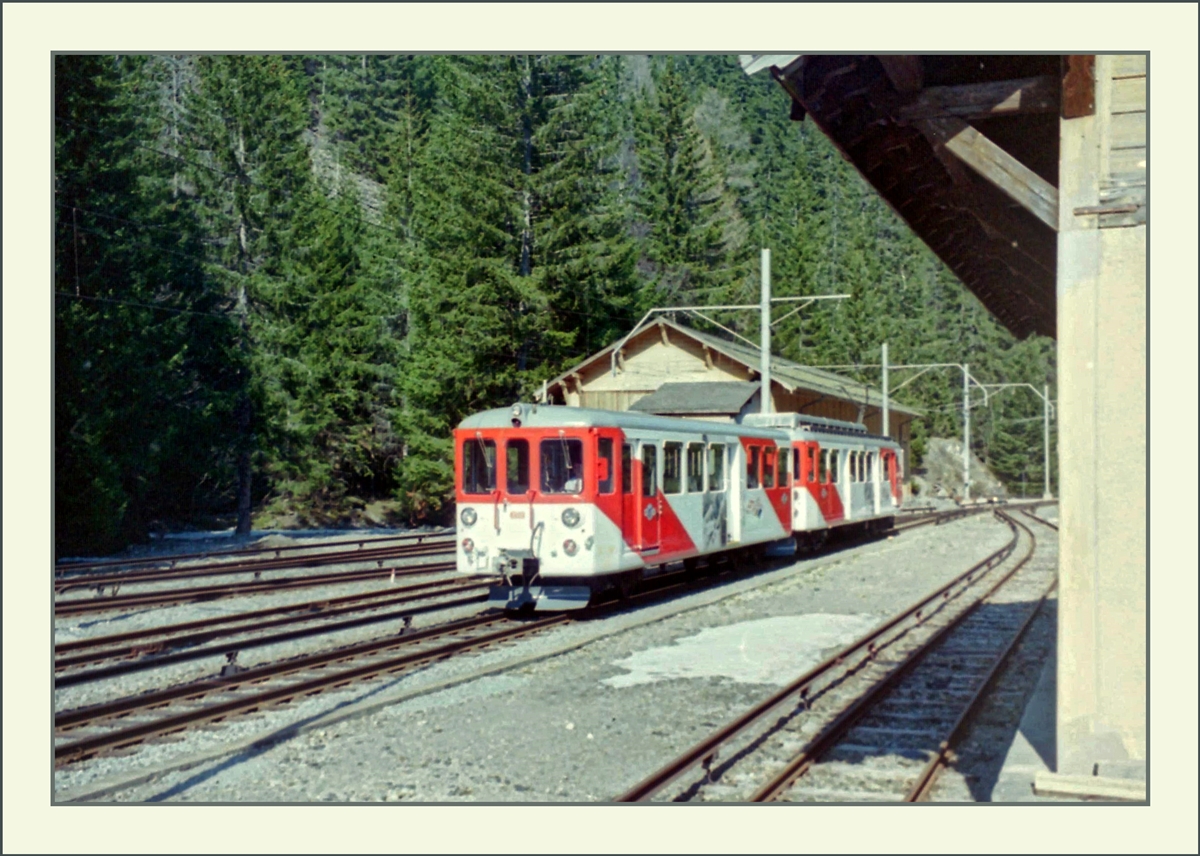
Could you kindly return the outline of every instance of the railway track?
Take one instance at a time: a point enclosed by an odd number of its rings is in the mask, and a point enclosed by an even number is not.
[[[395,579],[455,570],[456,564],[452,560],[398,568],[379,567],[367,570],[345,571],[261,580],[210,586],[166,589],[122,595],[113,595],[90,598],[74,598],[59,600],[54,604],[55,618],[141,607],[154,607],[213,600],[242,595],[284,591],[293,589],[358,582],[383,578]]]
[[[421,666],[448,657],[513,640],[580,617],[562,613],[532,620],[487,612],[416,633],[402,629],[399,635],[292,658],[219,677],[152,691],[60,713],[55,718],[56,766],[81,761],[180,733],[190,728],[269,708],[356,682]],[[642,591],[619,602],[626,605],[653,602],[718,581],[738,571],[739,565],[726,556],[715,562],[703,578],[678,569],[649,579]],[[129,641],[140,637],[143,630],[107,637],[111,640]],[[609,602],[589,614],[614,606]]]
[[[442,538],[413,543],[408,543],[381,548],[346,550],[301,556],[263,558],[238,562],[222,562],[149,570],[129,570],[114,572],[82,574],[55,578],[55,594],[74,590],[127,585],[169,582],[200,577],[223,576],[248,573],[259,575],[266,571],[291,570],[340,564],[374,562],[379,566],[385,561],[403,558],[445,555],[453,552],[453,539]],[[326,545],[309,545],[310,549]]]
[[[57,766],[175,734],[192,727],[258,711],[383,675],[394,674],[469,651],[502,644],[568,621],[562,614],[526,621],[496,614],[481,614],[433,628],[346,646],[335,650],[306,655],[220,677],[156,691],[58,714],[55,718],[55,762]]]
[[[1035,532],[1000,509],[996,513],[1012,529],[1013,537],[1002,549],[867,634],[701,742],[616,799],[621,802],[660,799],[679,801],[907,801],[926,799],[940,771],[953,757],[953,748],[994,677],[1056,582],[1056,550],[1039,548]]]
[[[55,569],[55,576],[75,575],[102,572],[115,568],[133,568],[151,565],[173,568],[179,563],[207,559],[223,560],[229,558],[274,554],[273,558],[281,558],[284,552],[344,547],[354,544],[359,551],[369,544],[374,545],[398,541],[419,544],[430,539],[453,538],[454,530],[443,530],[438,532],[407,535],[364,537],[314,543],[301,543],[267,547],[256,547],[151,556],[136,558],[123,558],[88,561],[76,561],[70,560],[59,562]]]
[[[335,605],[326,600],[166,626],[56,645],[55,688],[61,688],[213,656],[229,655],[244,650],[395,620],[404,620],[421,613],[484,602],[493,579],[469,578],[420,583],[346,599],[351,602]],[[300,624],[310,625],[273,634],[262,631]],[[398,610],[380,611],[393,606],[403,606]],[[121,662],[91,669],[114,660]],[[220,644],[204,645],[221,639]],[[411,605],[425,601],[420,607]]]
[[[356,682],[400,671],[523,636],[572,619],[562,614],[528,622],[488,612],[435,628],[388,637],[288,659],[247,670],[229,669],[229,674],[60,713],[55,718],[56,764],[67,764],[177,734],[190,728],[261,710]],[[260,629],[306,620],[297,608],[355,608],[353,602],[382,596],[386,592],[371,592],[342,598],[281,607],[213,619],[180,624],[66,643],[56,649],[64,666],[94,664],[102,658],[138,656],[146,647],[197,644],[244,631],[251,624]],[[724,555],[711,564],[703,579],[681,570],[658,574],[647,581],[641,593],[625,599],[625,604],[661,599],[717,581],[739,570],[741,562]],[[228,641],[208,648],[162,654],[144,667],[139,660],[90,671],[89,680],[227,651],[243,643]],[[382,617],[350,619],[346,625],[389,620],[413,614],[416,610],[410,608]],[[261,645],[296,637],[295,630],[251,641]],[[327,632],[337,626],[326,625],[309,633]],[[388,605],[374,599],[370,608]]]

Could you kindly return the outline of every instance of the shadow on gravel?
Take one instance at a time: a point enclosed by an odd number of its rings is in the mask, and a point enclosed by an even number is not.
[[[990,802],[1009,751],[1019,732],[1030,745],[1049,770],[1056,770],[1056,720],[1055,699],[1051,697],[1048,704],[1029,710],[1029,720],[1024,717],[1044,667],[1047,663],[1054,664],[1057,660],[1057,600],[1048,600],[1014,656],[1019,660],[1033,662],[1032,675],[1024,675],[1019,684],[1024,691],[1020,698],[1017,711],[996,740],[996,753],[988,755],[987,760],[975,765],[967,783],[972,796],[976,802]],[[1035,622],[1045,622],[1047,639],[1041,641],[1034,637],[1039,632]],[[1006,678],[1002,674],[997,683],[1004,683]]]
[[[162,802],[177,796],[231,768],[260,756],[275,747],[300,735],[303,728],[331,714],[369,699],[395,687],[399,683],[421,670],[417,669],[405,675],[400,676],[353,698],[341,701],[322,711],[278,729],[260,738],[249,746],[188,777],[183,781],[147,798],[144,802]],[[258,802],[255,798],[246,802]]]

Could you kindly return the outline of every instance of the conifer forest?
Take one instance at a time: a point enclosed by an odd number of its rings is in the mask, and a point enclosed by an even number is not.
[[[54,58],[55,535],[59,554],[113,550],[165,528],[345,524],[372,503],[398,523],[447,523],[453,496],[451,429],[470,412],[529,399],[544,382],[624,335],[650,306],[759,302],[759,248],[771,247],[775,295],[851,293],[851,300],[819,302],[774,328],[775,353],[809,365],[878,363],[885,340],[893,363],[966,362],[983,383],[1054,383],[1052,340],[1012,338],[909,230],[809,121],[790,122],[788,97],[767,73],[746,77],[734,56],[60,55]],[[973,449],[1014,492],[1041,487],[1042,403],[1029,392],[1012,389],[971,413]],[[919,459],[927,437],[961,437],[961,374],[931,371],[905,387],[896,399],[925,411],[913,424],[913,455]],[[759,333],[755,313],[716,314],[716,319],[752,339]],[[843,372],[878,386],[877,369]]]

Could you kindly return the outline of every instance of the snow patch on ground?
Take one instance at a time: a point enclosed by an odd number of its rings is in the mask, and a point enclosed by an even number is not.
[[[671,645],[641,651],[613,664],[627,670],[624,674],[605,679],[600,683],[618,688],[678,678],[726,677],[740,683],[786,685],[822,661],[823,652],[845,645],[872,628],[880,620],[872,614],[835,614],[815,613],[766,618],[706,629],[695,635],[678,639]]]

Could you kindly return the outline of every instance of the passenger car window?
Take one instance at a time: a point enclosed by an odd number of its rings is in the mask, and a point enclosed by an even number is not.
[[[462,448],[462,489],[465,494],[487,494],[495,489],[496,445],[494,441],[476,438],[465,441]]]
[[[664,446],[663,475],[663,494],[679,494],[682,490],[682,452],[683,444],[679,442],[665,442]]]
[[[642,496],[647,497],[654,497],[657,492],[657,447],[651,444],[642,444]]]
[[[615,470],[613,456],[613,439],[601,437],[598,441],[597,451],[598,459],[598,489],[601,494],[611,494],[614,490]]]
[[[621,454],[622,476],[622,494],[632,494],[633,490],[632,481],[632,452],[630,444],[622,444]]]
[[[788,467],[790,454],[788,448],[780,449],[779,456],[779,486],[784,487],[788,486]]]
[[[759,484],[760,447],[756,446],[749,446],[747,456],[747,488],[757,488]]]
[[[765,447],[763,451],[763,486],[767,488],[775,487],[776,447]]]
[[[704,492],[704,443],[689,443],[687,450],[687,492],[692,493]]]
[[[719,492],[725,490],[724,454],[725,449],[724,445],[709,445],[708,491]]]
[[[527,440],[521,439],[509,439],[506,444],[506,473],[507,491],[511,494],[523,494],[527,492],[529,485],[529,444]]]
[[[542,492],[550,494],[577,494],[582,492],[584,484],[583,453],[583,442],[578,439],[557,438],[544,440],[540,444],[540,480]]]

